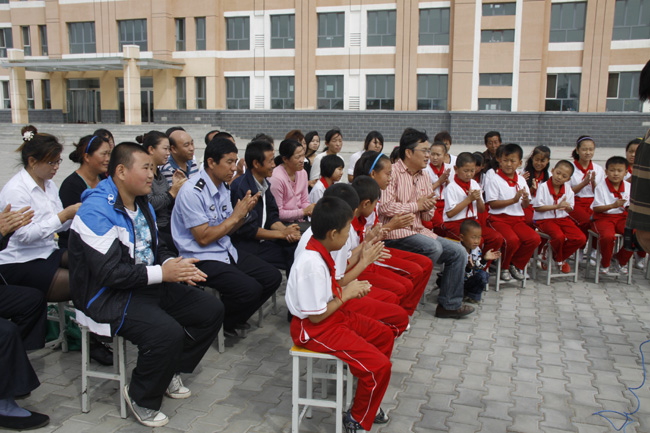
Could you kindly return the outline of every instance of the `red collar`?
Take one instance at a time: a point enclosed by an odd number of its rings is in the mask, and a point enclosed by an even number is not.
[[[546,182],[549,192],[553,198],[554,202],[554,204],[557,204],[559,199],[565,194],[565,184],[562,185],[558,193],[556,195],[555,190],[555,188],[552,182],[552,179],[548,178],[550,179]]]
[[[593,166],[593,161],[590,161],[588,166],[587,168],[583,168],[579,161],[580,160],[574,160],[574,164],[577,169],[583,173],[583,178],[581,179],[584,179],[587,174],[588,171],[593,171],[594,167]]]
[[[364,239],[364,234],[365,226],[367,222],[366,218],[362,216],[358,216],[360,217],[354,218],[352,220],[352,226],[355,231],[359,237],[361,243]]]
[[[616,199],[622,199],[622,193],[623,193],[625,189],[624,182],[621,182],[617,191],[615,188],[608,178],[606,178],[605,181],[609,191],[613,194]]]
[[[329,186],[329,185],[324,177],[321,177],[319,181],[323,184],[323,185],[326,190]]]
[[[336,280],[336,276],[335,263],[331,255],[327,250],[322,244],[321,242],[316,239],[312,236],[308,242],[306,248],[308,250],[315,251],[319,253],[325,262],[328,268],[332,281],[332,290],[334,297],[342,298],[342,290],[340,286]]]
[[[435,174],[439,177],[444,173],[445,169],[445,163],[443,163],[439,169],[434,166],[430,161],[429,164],[429,165]]]
[[[513,178],[510,178],[504,174],[501,170],[502,169],[496,169],[496,174],[506,181],[509,187],[515,187],[517,191],[519,190],[518,179],[518,175],[515,171]]]
[[[454,180],[461,188],[466,195],[468,196],[471,185],[471,179],[469,182],[465,182],[460,179],[457,174],[455,174],[454,179]],[[471,211],[473,215],[474,215],[473,201],[471,202],[470,202],[466,209],[466,219]]]

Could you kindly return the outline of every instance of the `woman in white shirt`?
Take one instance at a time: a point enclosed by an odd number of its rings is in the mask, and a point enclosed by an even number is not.
[[[323,157],[327,155],[335,155],[341,152],[343,143],[342,134],[340,130],[336,129],[330,129],[325,136],[325,151],[317,155],[314,159],[309,177],[310,181],[316,181],[321,178],[320,171],[320,162]]]
[[[0,193],[0,202],[3,209],[10,203],[12,209],[19,209],[29,206],[35,212],[31,223],[15,231],[9,240],[7,247],[0,254],[0,273],[7,284],[20,285],[36,288],[44,293],[47,301],[55,302],[70,300],[69,279],[67,265],[67,251],[59,249],[54,238],[56,233],[68,229],[72,219],[75,215],[80,203],[63,208],[58,193],[58,189],[52,180],[58,169],[61,162],[61,154],[63,147],[53,135],[28,131],[23,134],[23,143],[20,149],[23,168],[8,181]]]
[[[348,182],[351,183],[354,177],[353,175],[355,166],[357,162],[363,154],[367,151],[371,151],[380,153],[383,151],[384,141],[383,135],[377,131],[371,131],[365,138],[363,150],[355,153],[350,157],[348,164]]]

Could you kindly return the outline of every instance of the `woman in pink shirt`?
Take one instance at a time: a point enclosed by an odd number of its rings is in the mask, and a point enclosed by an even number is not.
[[[279,156],[275,159],[276,167],[271,178],[270,188],[279,208],[280,220],[287,223],[302,221],[307,217],[311,215],[314,205],[309,203],[308,188],[308,177],[304,168],[305,148],[297,141],[290,138],[281,142],[279,149]]]

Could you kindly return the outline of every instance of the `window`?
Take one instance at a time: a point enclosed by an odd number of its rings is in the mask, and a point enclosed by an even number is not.
[[[367,46],[396,46],[396,10],[390,10],[386,11],[368,11],[368,27]]]
[[[650,0],[616,0],[615,13],[612,40],[625,40],[650,39]]]
[[[95,35],[95,22],[80,22],[76,23],[68,23],[70,54],[96,53]]]
[[[512,86],[512,73],[480,73],[480,80],[479,84],[482,86]]]
[[[342,110],[344,107],[344,76],[319,76],[317,79],[317,109],[337,109]]]
[[[41,49],[41,55],[44,56],[48,56],[49,51],[48,48],[47,28],[46,25],[38,25],[40,41]]]
[[[295,48],[295,15],[291,14],[292,15],[271,15],[271,49],[286,49]]]
[[[395,79],[394,75],[368,75],[366,78],[366,109],[382,110],[394,110],[395,88]]]
[[[13,44],[12,29],[10,28],[2,28],[0,31],[0,57],[7,57],[7,49],[13,48]]]
[[[511,111],[511,98],[479,98],[478,103],[478,109],[481,111]]]
[[[344,47],[345,43],[345,16],[344,12],[335,12],[333,13],[322,13],[318,14],[318,48]]]
[[[419,35],[419,45],[449,45],[450,8],[433,8],[431,9],[420,9]]]
[[[175,31],[176,51],[185,51],[186,49],[185,40],[186,42],[185,33],[185,18],[175,18]]]
[[[549,74],[547,77],[547,83],[545,111],[579,111],[579,102],[581,74]]]
[[[552,5],[551,14],[550,42],[584,42],[586,7],[586,2],[570,2],[568,3],[557,3]]]
[[[206,77],[195,77],[196,99],[196,109],[206,109]]]
[[[226,78],[226,104],[228,109],[250,109],[250,77],[232,77],[230,78]]]
[[[195,17],[196,39],[196,50],[206,50],[206,17]]]
[[[43,109],[52,109],[51,105],[50,86],[50,80],[41,80],[42,89],[43,105]]]
[[[27,56],[32,56],[31,42],[30,27],[28,26],[21,26],[22,39],[23,45],[24,55]]]
[[[176,77],[176,89],[177,109],[186,109],[187,106],[186,101],[186,77]]]
[[[640,72],[622,72],[620,73],[610,73],[609,77],[607,93],[606,111],[634,111],[639,112],[642,108],[642,104],[638,97],[638,91],[640,76]]]
[[[447,110],[448,82],[448,75],[435,75],[418,75],[417,82],[417,110]]]
[[[249,17],[234,17],[232,18],[226,18],[226,50],[250,50],[250,21]]]
[[[502,30],[481,30],[481,42],[486,43],[510,42],[514,42],[514,29],[506,29]]]
[[[10,109],[11,107],[10,92],[9,81],[2,81],[3,99],[3,107],[6,109]]]
[[[270,81],[271,85],[271,109],[294,109],[295,105],[294,90],[294,77],[271,77]]]
[[[516,3],[512,2],[513,3],[484,3],[482,6],[482,16],[495,16],[512,15],[516,15]]]
[[[128,20],[118,21],[119,43],[119,50],[123,52],[123,45],[138,45],[141,51],[147,51],[147,19],[138,19],[136,20]]]
[[[34,94],[34,89],[33,80],[26,80],[26,90],[27,108],[30,109],[34,109],[35,107]]]

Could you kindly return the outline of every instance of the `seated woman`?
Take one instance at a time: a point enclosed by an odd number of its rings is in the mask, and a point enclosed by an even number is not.
[[[307,173],[303,170],[305,149],[297,140],[283,140],[279,148],[280,155],[275,159],[276,166],[271,177],[270,188],[278,206],[280,219],[284,223],[302,222],[312,213],[314,205],[309,202]]]
[[[63,181],[59,190],[59,197],[64,208],[81,202],[81,194],[87,189],[91,189],[96,187],[100,180],[105,179],[105,174],[108,168],[108,163],[110,159],[111,148],[109,143],[104,137],[88,135],[81,138],[78,143],[74,144],[75,148],[69,155],[69,159],[74,162],[80,164],[79,168],[71,174]],[[59,233],[59,247],[67,249],[68,243],[69,231],[67,230]]]
[[[142,145],[151,156],[156,167],[153,182],[151,187],[151,191],[148,195],[149,201],[153,207],[156,215],[158,230],[159,230],[158,237],[164,241],[166,245],[174,254],[178,254],[171,235],[171,227],[170,223],[172,210],[174,205],[175,199],[180,188],[187,179],[179,169],[173,174],[171,187],[159,169],[166,164],[170,154],[170,145],[168,137],[163,132],[157,131],[151,131],[143,135],[136,137],[136,141]]]
[[[58,195],[58,190],[52,179],[56,173],[61,162],[60,158],[63,147],[53,135],[28,131],[23,137],[23,143],[20,149],[23,168],[12,177],[0,192],[0,208],[4,209],[8,204],[13,209],[19,209],[29,206],[35,212],[31,223],[15,231],[9,240],[6,248],[0,252],[0,273],[8,285],[20,285],[36,288],[44,294],[47,301],[57,302],[70,300],[69,279],[67,265],[67,252],[63,249],[59,249],[54,239],[55,233],[69,229],[70,221],[78,210],[80,203],[69,206],[64,209]]]

